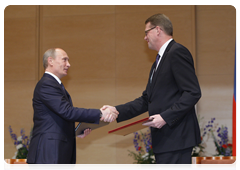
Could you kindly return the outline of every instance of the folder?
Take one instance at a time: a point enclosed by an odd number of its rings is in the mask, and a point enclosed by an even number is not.
[[[109,124],[109,122],[100,121],[99,124],[95,124],[91,123],[80,122],[75,129],[76,136],[83,134],[85,129],[91,128],[90,129],[92,130],[105,126]]]
[[[150,121],[148,117],[143,119],[142,119],[131,123],[120,127],[112,130],[107,133],[112,134],[122,135],[125,136],[129,134],[137,131],[148,127],[148,126],[141,125],[143,124]]]

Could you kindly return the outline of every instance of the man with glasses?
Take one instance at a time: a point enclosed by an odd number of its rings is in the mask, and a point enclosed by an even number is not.
[[[172,37],[173,35],[173,31],[172,24],[168,17],[162,14],[156,14],[145,20],[145,35],[144,40],[146,40],[149,48],[158,52],[156,60],[153,64],[150,72],[147,86],[145,91],[143,91],[142,96],[130,102],[115,107],[106,105],[102,109],[108,108],[119,111],[117,122],[125,121],[148,111],[151,121],[144,124],[151,127],[152,145],[157,164],[187,164],[191,163],[191,155],[193,147],[197,145],[201,142],[200,131],[198,122],[195,111],[195,105],[201,97],[201,90],[195,72],[193,59],[191,54],[187,48],[175,42]]]

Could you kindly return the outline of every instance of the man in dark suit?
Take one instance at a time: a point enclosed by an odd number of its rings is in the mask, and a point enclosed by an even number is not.
[[[34,125],[28,154],[27,163],[45,164],[71,164],[76,163],[76,150],[75,127],[75,122],[86,122],[98,124],[100,120],[111,122],[117,117],[117,112],[115,112],[116,116],[109,111],[105,111],[97,109],[88,109],[73,107],[71,97],[62,84],[60,79],[66,75],[70,66],[69,58],[66,52],[59,48],[54,48],[46,51],[43,58],[43,64],[45,69],[45,73],[41,79],[37,84],[34,91],[33,101],[34,117],[33,116]],[[82,138],[89,134],[90,130],[85,130],[84,135],[80,136]]]
[[[151,122],[144,124],[151,127],[152,145],[156,160],[156,163],[169,164],[181,163],[186,164],[191,163],[191,158],[192,148],[201,142],[199,126],[195,111],[195,105],[201,97],[201,92],[197,78],[195,74],[193,59],[187,48],[177,43],[172,39],[173,31],[171,21],[164,14],[156,14],[147,19],[145,23],[145,36],[144,38],[148,43],[149,48],[158,52],[157,61],[153,63],[149,76],[149,79],[145,91],[143,91],[142,96],[128,103],[114,107],[106,105],[102,109],[109,108],[113,110],[116,109],[119,113],[117,120],[119,122],[127,120],[148,111]]]

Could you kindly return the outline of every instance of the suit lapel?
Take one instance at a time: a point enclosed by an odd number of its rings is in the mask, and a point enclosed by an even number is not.
[[[67,97],[67,98],[71,104],[73,106],[71,98],[69,94],[66,89],[65,90]]]
[[[72,106],[72,101],[70,96],[68,92],[67,93],[66,89],[64,90],[55,78],[49,74],[45,73],[44,72],[44,77],[46,77],[50,78],[55,81],[56,81],[56,82],[58,86],[62,91],[67,100],[71,103]]]
[[[168,53],[168,52],[172,46],[175,42],[173,39],[168,45],[164,53],[158,66],[157,71],[156,71],[154,76],[153,76],[151,85],[150,86],[151,89],[150,90],[151,95],[150,96],[152,95],[153,90],[156,83],[157,77],[158,79],[158,74],[160,73],[162,69],[162,65],[163,65]],[[155,63],[154,61],[154,63],[153,66]],[[153,71],[153,68],[152,69]]]
[[[59,83],[58,83],[60,87],[66,98],[71,104],[72,106],[72,101],[70,96],[66,89],[63,89]],[[65,88],[65,87],[64,86],[64,88]]]

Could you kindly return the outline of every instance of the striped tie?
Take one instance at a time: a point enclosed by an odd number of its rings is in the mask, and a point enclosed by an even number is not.
[[[157,69],[157,65],[160,58],[160,57],[159,53],[156,57],[156,67]]]
[[[152,75],[150,79],[150,83],[152,83],[152,81],[154,74],[156,71],[158,62],[160,58],[160,57],[159,53],[156,57],[155,65],[155,69],[154,67]]]

